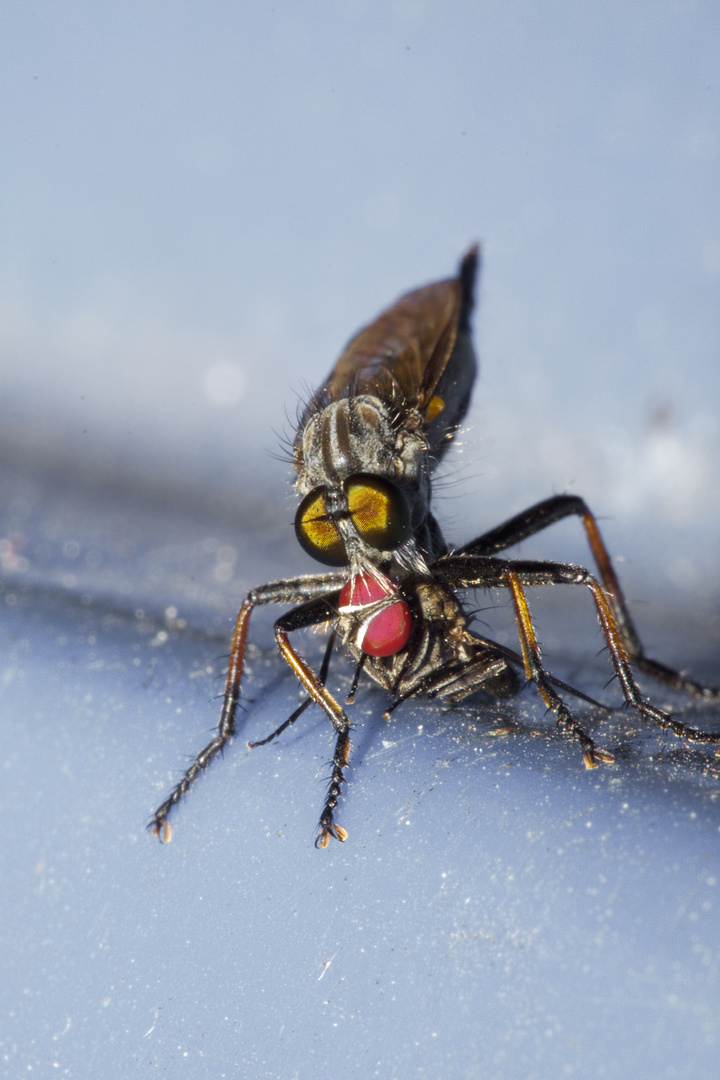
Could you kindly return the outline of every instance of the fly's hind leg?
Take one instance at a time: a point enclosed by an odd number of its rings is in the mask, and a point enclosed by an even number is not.
[[[669,667],[647,656],[633,621],[595,517],[581,497],[569,495],[561,495],[544,500],[466,545],[457,555],[490,556],[515,545],[561,520],[572,515],[580,518],[614,617],[615,625],[630,659],[639,670],[673,689],[681,690],[705,701],[720,701],[720,689],[704,685]]]
[[[521,644],[523,661],[527,677],[535,683],[543,700],[555,713],[560,727],[580,742],[586,767],[593,768],[600,762],[611,762],[612,755],[600,749],[581,727],[555,689],[558,684],[544,669],[523,587],[555,584],[580,584],[589,588],[594,600],[596,611],[626,703],[647,720],[687,741],[720,744],[720,733],[709,733],[689,727],[646,701],[641,694],[630,667],[630,656],[625,639],[618,626],[614,607],[606,591],[585,568],[571,564],[539,561],[503,560],[491,557],[460,554],[449,557],[435,564],[436,574],[454,587],[507,587],[511,592]]]
[[[562,731],[579,742],[586,768],[596,768],[599,763],[613,763],[614,757],[609,752],[598,747],[594,741],[584,730],[555,689],[543,665],[529,610],[519,576],[510,570],[507,575],[507,583],[511,591],[520,638],[526,674],[535,683],[544,702],[555,714],[558,725]]]
[[[613,761],[612,755],[596,746],[582,729],[554,690],[541,662],[523,586],[550,583],[584,584],[591,590],[597,614],[625,700],[644,718],[688,741],[720,745],[720,733],[710,733],[689,727],[651,704],[643,698],[631,670],[625,643],[616,623],[613,609],[606,592],[589,572],[583,568],[569,564],[518,562],[507,563],[504,576],[512,594],[527,673],[536,684],[543,699],[556,714],[559,724],[580,742],[586,767],[593,768],[600,762]]]

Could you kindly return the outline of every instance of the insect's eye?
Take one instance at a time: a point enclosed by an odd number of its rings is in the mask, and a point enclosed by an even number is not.
[[[369,545],[383,551],[396,549],[409,536],[411,523],[410,507],[404,494],[394,483],[372,474],[356,474],[345,481],[345,486],[349,515],[360,537]],[[324,488],[316,488],[306,495],[298,509],[295,520],[295,530],[299,543],[308,554],[322,563],[333,566],[347,565],[348,559],[343,541],[327,509]]]
[[[380,550],[391,550],[396,548],[409,536],[411,524],[410,507],[404,494],[395,484],[383,478],[369,474],[357,474],[344,482],[350,516],[357,531],[365,542]]]
[[[325,564],[333,566],[345,566],[348,561],[343,541],[334,523],[327,512],[324,488],[318,488],[311,491],[302,501],[298,509],[295,520],[295,528],[297,539],[304,550],[312,557]]]

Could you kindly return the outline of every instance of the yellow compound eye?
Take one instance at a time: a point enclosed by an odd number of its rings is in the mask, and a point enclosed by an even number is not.
[[[305,497],[298,508],[295,520],[295,529],[297,538],[302,547],[310,556],[327,565],[342,566],[348,563],[345,548],[339,533],[327,512],[325,500],[325,488],[316,488]]]
[[[393,483],[380,477],[369,474],[357,474],[344,482],[350,516],[357,531],[365,542],[380,550],[391,550],[398,547],[410,534],[411,516],[408,501],[400,489]]]

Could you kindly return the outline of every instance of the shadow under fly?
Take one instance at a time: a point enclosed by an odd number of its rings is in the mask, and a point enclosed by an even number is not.
[[[470,325],[479,250],[474,246],[463,258],[457,276],[408,293],[353,338],[302,414],[294,444],[295,485],[302,498],[295,520],[296,536],[306,552],[335,571],[280,580],[252,589],[239,610],[232,644],[221,716],[217,732],[154,815],[150,826],[161,839],[170,839],[169,813],[234,735],[250,614],[256,606],[275,603],[295,606],[274,623],[277,646],[307,692],[307,699],[263,744],[278,736],[314,701],[324,710],[337,734],[331,774],[315,843],[324,848],[332,837],[344,841],[348,833],[334,818],[350,754],[350,719],[325,685],[333,641],[338,638],[358,663],[348,702],[352,701],[360,674],[364,671],[392,695],[386,718],[404,701],[420,693],[455,704],[480,689],[497,698],[512,697],[526,679],[532,681],[563,732],[579,742],[587,769],[614,760],[583,729],[562,695],[585,696],[556,679],[544,668],[525,593],[527,587],[561,583],[589,588],[623,698],[643,718],[687,741],[720,744],[720,735],[688,727],[641,696],[631,667],[704,700],[720,700],[720,691],[703,685],[645,655],[593,514],[580,496],[560,495],[542,501],[458,549],[449,549],[431,509],[431,477],[465,416],[477,370]],[[581,566],[562,562],[508,559],[499,554],[571,514],[580,518],[597,568],[597,577]],[[521,649],[516,653],[470,629],[471,618],[460,596],[467,590],[505,588],[511,596]],[[331,636],[319,674],[315,674],[289,641],[292,631],[328,623]]]

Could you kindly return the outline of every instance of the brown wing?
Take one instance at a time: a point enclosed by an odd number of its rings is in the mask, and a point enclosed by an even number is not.
[[[326,400],[337,400],[349,395],[367,393],[384,399],[397,401],[399,392],[407,407],[426,408],[451,355],[457,334],[461,305],[461,287],[458,279],[449,279],[408,293],[352,339],[339,359],[321,391]]]
[[[400,418],[415,409],[419,410],[434,465],[439,461],[466,413],[477,369],[477,365],[470,338],[470,315],[473,305],[474,284],[478,263],[478,249],[476,245],[463,257],[457,278],[442,281],[408,293],[351,340],[324,384],[313,396],[301,418],[296,443],[302,439],[302,433],[310,417],[327,404],[356,394],[367,394],[384,400]]]

